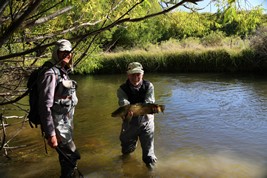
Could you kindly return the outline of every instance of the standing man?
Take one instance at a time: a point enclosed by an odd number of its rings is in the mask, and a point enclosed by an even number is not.
[[[69,178],[74,176],[74,172],[76,168],[77,160],[80,159],[80,155],[76,149],[73,139],[73,122],[74,108],[77,104],[78,100],[76,94],[76,82],[69,79],[68,73],[72,68],[72,44],[67,40],[63,39],[58,41],[57,42],[53,50],[52,58],[49,62],[52,67],[48,68],[43,75],[41,75],[38,83],[39,99],[39,112],[41,119],[42,130],[43,130],[49,146],[56,149],[59,155],[59,160],[61,168],[61,178]]]
[[[139,137],[142,149],[142,158],[144,162],[148,168],[153,168],[157,160],[157,159],[154,153],[154,114],[148,114],[143,116],[133,117],[133,113],[134,112],[130,111],[126,116],[122,118],[123,120],[120,138],[122,150],[123,155],[127,155],[131,153],[136,149],[138,139]],[[133,62],[128,65],[127,74],[128,79],[125,83],[121,85],[117,91],[118,102],[120,106],[131,104],[140,103],[155,103],[154,91],[154,87],[152,83],[143,79],[144,73],[142,65],[138,62]],[[131,117],[130,121],[127,120]]]

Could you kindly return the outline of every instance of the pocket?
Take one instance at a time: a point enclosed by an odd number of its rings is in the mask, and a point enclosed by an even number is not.
[[[73,80],[62,80],[62,84],[65,88],[70,89],[76,89],[77,87],[77,82]]]
[[[55,102],[54,103],[53,107],[52,108],[53,111],[60,114],[65,114],[69,112],[71,108],[71,102],[70,100],[69,102],[70,104],[69,105],[65,105],[68,103],[63,104],[61,103],[61,99]]]

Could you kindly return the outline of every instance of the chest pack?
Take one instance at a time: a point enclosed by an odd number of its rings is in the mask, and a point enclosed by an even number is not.
[[[51,68],[55,74],[56,75],[57,85],[60,81],[61,76],[59,68],[53,67],[53,64],[49,62],[46,62],[40,67],[32,72],[29,77],[27,82],[27,86],[29,93],[29,105],[30,107],[28,115],[29,123],[32,128],[35,126],[37,129],[38,125],[41,125],[41,121],[39,113],[39,99],[38,82],[40,78],[45,72]]]

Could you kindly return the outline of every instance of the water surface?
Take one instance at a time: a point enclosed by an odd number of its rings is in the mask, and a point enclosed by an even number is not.
[[[220,74],[145,74],[145,78],[151,81],[155,87],[156,103],[166,105],[166,112],[155,115],[155,151],[158,158],[158,163],[155,171],[149,172],[142,161],[140,144],[135,152],[127,159],[121,158],[119,137],[121,122],[121,118],[113,118],[109,115],[118,107],[116,95],[116,91],[120,84],[126,80],[125,75],[75,76],[78,83],[78,94],[79,100],[75,116],[75,141],[83,157],[79,162],[79,170],[87,177],[174,177],[201,177],[205,178],[209,177],[220,178],[230,177],[251,178],[261,178],[266,177],[265,172],[267,164],[267,89],[267,78],[256,76],[236,76]],[[0,177],[59,177],[59,167],[56,154],[52,149],[48,149],[48,156],[44,151],[44,145],[38,129],[32,129],[26,124],[23,130],[11,144],[16,145],[27,144],[27,147],[13,150],[10,154],[11,160],[0,158]]]

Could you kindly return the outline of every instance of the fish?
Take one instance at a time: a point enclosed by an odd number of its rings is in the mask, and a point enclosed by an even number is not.
[[[165,105],[161,105],[152,103],[137,103],[135,104],[131,104],[119,107],[118,109],[113,112],[112,112],[111,116],[114,117],[125,117],[129,111],[132,111],[133,113],[133,117],[140,116],[148,114],[152,114],[161,112],[164,113],[165,107]]]

